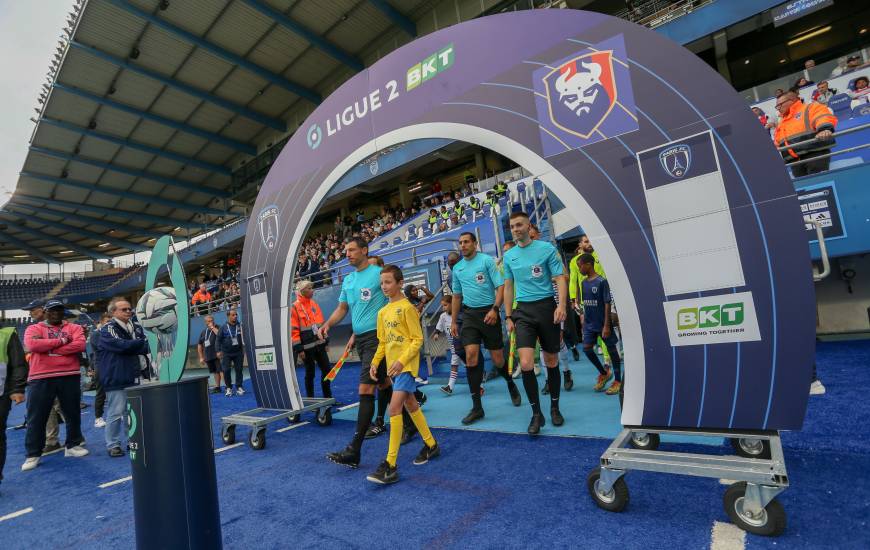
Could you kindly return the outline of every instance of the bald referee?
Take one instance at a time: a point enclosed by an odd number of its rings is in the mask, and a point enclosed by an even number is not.
[[[469,425],[485,417],[481,401],[481,386],[483,379],[483,368],[480,364],[480,345],[484,345],[489,352],[494,366],[505,377],[512,402],[516,407],[521,404],[520,394],[514,382],[503,368],[505,363],[503,338],[501,326],[500,309],[503,301],[504,281],[492,257],[477,250],[477,237],[469,231],[459,235],[459,246],[463,257],[452,269],[452,324],[451,328],[454,338],[459,337],[465,350],[468,382],[473,403],[471,411],[463,418],[462,424]],[[461,309],[463,322],[461,332],[456,321]]]
[[[517,245],[504,254],[505,285],[504,300],[508,330],[516,332],[516,345],[519,357],[524,387],[533,413],[528,429],[529,435],[537,435],[546,422],[540,408],[537,381],[533,371],[535,359],[534,354],[536,343],[539,340],[547,371],[551,405],[551,419],[554,426],[561,426],[565,421],[559,409],[560,379],[558,354],[561,344],[560,325],[566,318],[567,287],[564,267],[556,248],[548,242],[530,239],[531,226],[528,215],[523,212],[513,212],[510,217],[510,230]],[[553,281],[558,287],[558,305],[554,299],[552,286]],[[512,307],[516,300],[516,309]]]

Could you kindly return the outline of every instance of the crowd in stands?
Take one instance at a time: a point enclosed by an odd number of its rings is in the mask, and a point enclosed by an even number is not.
[[[329,286],[334,283],[330,267],[344,259],[344,244],[353,237],[359,237],[371,242],[396,229],[428,211],[420,226],[428,224],[432,233],[447,231],[471,219],[473,211],[479,213],[488,205],[495,209],[499,198],[508,194],[508,184],[499,180],[482,201],[476,197],[472,185],[476,180],[469,178],[462,189],[444,191],[438,179],[431,185],[431,195],[414,197],[411,208],[383,206],[380,212],[369,219],[361,209],[353,216],[336,216],[332,233],[324,234],[319,232],[310,236],[303,242],[299,256],[295,280],[310,280],[316,288]]]
[[[240,257],[234,257],[227,260],[226,265],[220,272],[214,273],[198,278],[190,279],[188,287],[188,297],[190,301],[192,313],[196,315],[204,315],[210,312],[228,310],[238,306],[240,299],[240,294],[238,265],[240,261]]]

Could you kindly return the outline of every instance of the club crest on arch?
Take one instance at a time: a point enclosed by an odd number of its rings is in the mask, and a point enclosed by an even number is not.
[[[278,241],[279,225],[279,211],[277,205],[269,205],[261,211],[257,218],[259,231],[263,245],[269,252],[273,251]]]
[[[569,55],[556,59],[541,57],[540,68],[533,71],[532,76],[537,117],[540,129],[541,147],[545,157],[562,153],[639,129],[628,61],[623,35],[616,35],[595,44],[589,44]]]
[[[685,144],[678,144],[667,148],[659,153],[659,160],[663,169],[673,178],[682,178],[690,169],[692,160],[691,149],[689,145]]]
[[[551,70],[543,79],[544,88],[546,92],[550,121],[556,126],[566,132],[585,139],[589,138],[598,128],[612,110],[618,98],[618,91],[614,76],[612,54],[611,50],[584,54],[574,58]]]

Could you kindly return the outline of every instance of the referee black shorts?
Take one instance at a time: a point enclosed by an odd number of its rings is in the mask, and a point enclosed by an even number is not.
[[[556,302],[552,297],[530,302],[519,302],[513,311],[512,318],[515,327],[517,348],[535,348],[538,341],[543,351],[549,353],[558,353],[561,346],[560,325],[553,322],[554,312],[556,308]]]
[[[491,306],[487,306],[478,308],[464,307],[462,308],[463,320],[460,333],[461,342],[463,346],[483,344],[487,350],[500,350],[504,348],[501,321],[500,316],[494,325],[489,325],[484,322],[485,317],[491,309]]]
[[[355,336],[355,345],[361,361],[359,383],[377,385],[387,381],[387,369],[385,360],[382,360],[378,366],[377,373],[377,379],[372,379],[370,375],[370,367],[376,353],[378,346],[377,331],[370,331]]]

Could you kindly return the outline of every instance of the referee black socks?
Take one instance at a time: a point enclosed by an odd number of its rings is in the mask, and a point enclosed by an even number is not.
[[[534,373],[534,370],[529,370],[527,371],[523,370],[522,373],[523,384],[527,395],[527,398],[534,414],[541,414],[540,405],[538,399],[538,389],[537,380]]]
[[[387,409],[392,397],[393,390],[392,385],[384,389],[378,388],[378,397],[377,418],[383,423]]]
[[[375,407],[373,395],[360,395],[359,408],[358,412],[356,430],[354,434],[351,446],[356,453],[359,453],[366,433],[371,423],[373,413]]]
[[[554,406],[558,406],[558,400],[560,396],[561,382],[561,378],[558,365],[555,367],[547,367],[547,382],[549,390],[551,402]]]
[[[467,378],[473,402],[474,409],[478,409],[482,408],[481,401],[481,387],[483,379],[483,367],[479,365],[472,367],[467,367],[466,371],[467,373]]]

